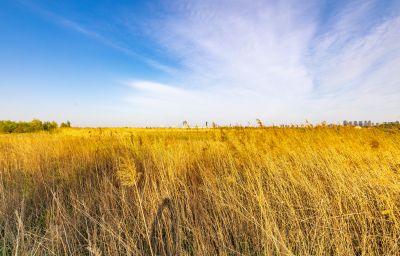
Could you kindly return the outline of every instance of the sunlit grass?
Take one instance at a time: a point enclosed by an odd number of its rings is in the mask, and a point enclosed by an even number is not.
[[[18,255],[30,254],[43,255],[148,255],[161,251],[152,247],[152,225],[159,207],[165,197],[171,200],[178,224],[178,249],[184,255],[400,255],[400,130],[354,129],[350,127],[317,128],[260,128],[182,129],[64,129],[49,133],[0,135],[0,253]],[[165,240],[159,234],[156,238],[160,247],[165,242],[172,249],[172,217],[166,213],[160,217],[165,227]]]

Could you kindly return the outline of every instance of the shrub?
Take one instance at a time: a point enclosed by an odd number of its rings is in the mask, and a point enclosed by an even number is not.
[[[0,121],[0,133],[25,133],[43,131],[50,131],[58,128],[58,124],[54,121],[50,122],[49,121],[43,122],[38,119],[34,119],[30,122],[18,122],[7,120]],[[70,128],[70,124],[68,121],[69,126]]]

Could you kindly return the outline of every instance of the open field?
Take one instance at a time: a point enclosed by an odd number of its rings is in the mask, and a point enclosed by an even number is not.
[[[0,255],[145,255],[169,253],[174,254],[174,246],[180,255],[400,255],[400,129],[356,129],[349,127],[318,127],[314,128],[259,128],[179,129],[62,129],[52,132],[0,135]],[[162,214],[160,206],[167,207]]]

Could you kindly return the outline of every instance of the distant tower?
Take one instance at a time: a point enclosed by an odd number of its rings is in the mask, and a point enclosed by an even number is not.
[[[353,126],[358,126],[358,122],[356,121],[355,120],[353,124],[355,125]]]
[[[367,124],[368,124],[368,127],[371,127],[372,125],[372,123],[370,119]]]
[[[208,128],[208,122],[206,120],[206,128]]]
[[[348,125],[348,121],[346,120],[343,121],[343,126],[347,126]]]
[[[358,124],[359,126],[363,126],[363,121],[359,121]]]

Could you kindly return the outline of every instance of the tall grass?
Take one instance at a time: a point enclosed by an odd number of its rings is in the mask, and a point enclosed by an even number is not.
[[[0,135],[0,255],[131,255],[172,254],[175,245],[180,255],[400,255],[400,131],[392,130],[319,127],[315,128],[203,129],[65,129],[58,133],[47,133]]]

